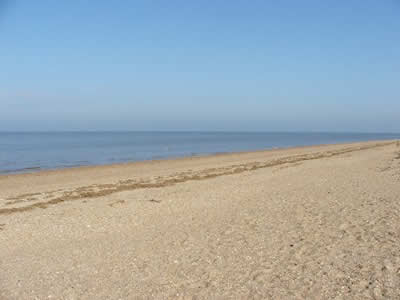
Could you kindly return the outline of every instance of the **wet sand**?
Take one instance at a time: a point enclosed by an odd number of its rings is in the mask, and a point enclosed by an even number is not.
[[[400,147],[396,142],[388,141],[284,149],[94,167],[86,167],[26,174],[0,176],[0,299],[235,299],[400,299]]]

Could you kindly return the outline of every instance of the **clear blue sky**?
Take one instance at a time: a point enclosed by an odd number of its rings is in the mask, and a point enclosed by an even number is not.
[[[326,131],[383,131],[400,132],[400,0],[378,0],[228,1],[160,1],[90,1],[76,0],[64,1],[0,0],[0,89],[0,130],[223,130],[294,131],[303,130]]]

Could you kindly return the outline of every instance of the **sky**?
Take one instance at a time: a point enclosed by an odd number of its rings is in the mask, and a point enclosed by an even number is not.
[[[328,1],[314,0],[270,1],[264,0],[142,1],[76,0],[64,1],[0,0],[0,131],[51,130],[207,130],[230,131],[327,131],[400,132],[400,0],[346,0]]]

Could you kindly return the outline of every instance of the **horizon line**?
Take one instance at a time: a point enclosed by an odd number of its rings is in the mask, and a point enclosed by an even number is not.
[[[371,131],[351,131],[353,130],[346,131],[342,131],[324,130],[320,131],[316,130],[256,130],[106,130],[100,129],[98,130],[0,130],[0,133],[321,133],[354,134],[400,134],[400,132]]]

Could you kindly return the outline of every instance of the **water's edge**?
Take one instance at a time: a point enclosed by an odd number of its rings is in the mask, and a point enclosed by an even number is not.
[[[400,140],[400,135],[394,134],[396,136],[386,139],[358,140],[347,142],[316,143],[293,145],[288,146],[259,148],[234,151],[224,151],[212,152],[196,153],[194,152],[187,154],[180,155],[156,156],[144,159],[140,159],[111,162],[101,163],[91,163],[88,161],[80,161],[79,163],[66,165],[61,165],[52,167],[32,166],[24,168],[6,170],[8,169],[0,169],[0,176],[6,176],[16,174],[25,174],[49,171],[54,171],[66,169],[71,169],[85,167],[108,166],[113,166],[130,164],[139,162],[154,161],[161,161],[181,159],[193,157],[203,157],[219,155],[225,155],[267,151],[302,148],[323,146],[328,145],[348,145],[365,142],[385,142]]]

